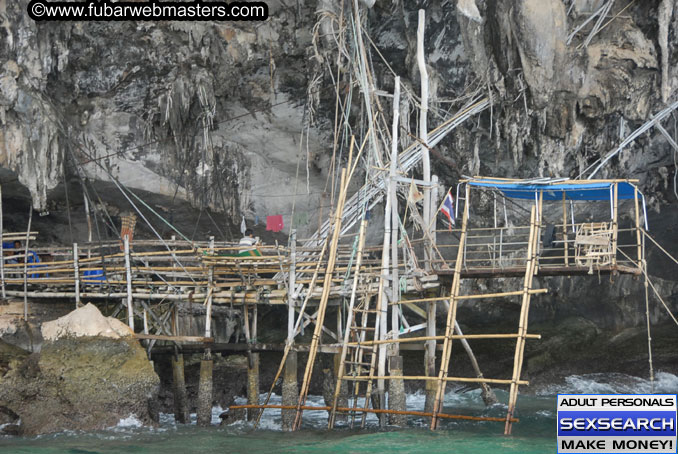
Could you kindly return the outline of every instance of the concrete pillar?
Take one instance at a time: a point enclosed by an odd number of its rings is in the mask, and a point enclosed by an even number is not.
[[[425,412],[429,413],[433,413],[434,404],[437,390],[437,386],[438,382],[434,380],[427,380],[425,387]]]
[[[251,364],[248,364],[247,379],[247,403],[250,405],[259,405],[259,400],[260,389],[259,384],[259,366],[260,360],[259,353],[251,353]],[[255,420],[260,409],[248,409],[247,416],[248,421]]]
[[[286,360],[283,378],[282,391],[282,405],[296,405],[298,400],[298,383],[297,379],[298,361],[298,355],[295,350],[290,351]],[[295,410],[282,410],[282,430],[292,430],[296,412]]]
[[[175,419],[177,423],[185,424],[190,422],[187,401],[187,397],[184,372],[184,361],[183,354],[179,354],[177,355],[173,355],[171,361],[172,365],[173,377],[174,405]]]
[[[345,380],[341,382],[340,389],[337,401],[337,407],[348,407],[348,384]],[[333,393],[336,388],[336,382],[340,368],[341,362],[341,354],[335,354],[333,359],[334,361],[334,372],[333,376],[335,381],[333,388]],[[335,418],[335,422],[340,422],[345,423],[348,418],[348,414],[341,412],[337,412]]]
[[[437,377],[436,368],[436,341],[426,341],[424,367],[426,376],[433,377]],[[432,380],[427,380],[425,386],[425,412],[433,412],[434,404],[437,388],[437,382]],[[436,302],[430,302],[427,307],[427,321],[426,336],[436,336]]]
[[[207,426],[211,425],[212,415],[212,401],[213,399],[212,384],[213,362],[211,358],[206,357],[201,360],[200,367],[200,372],[198,396],[198,401],[197,422],[199,426]]]
[[[404,384],[404,380],[401,378],[395,378],[389,380],[389,389],[388,404],[390,410],[405,411],[406,409],[406,396]],[[402,356],[389,356],[389,370],[391,376],[399,377],[403,377],[403,360]],[[389,417],[390,424],[400,427],[405,427],[407,424],[407,419],[406,415],[391,414]]]

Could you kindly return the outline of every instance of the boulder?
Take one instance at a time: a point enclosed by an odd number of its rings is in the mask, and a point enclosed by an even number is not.
[[[69,430],[95,430],[115,426],[119,421],[132,415],[145,424],[153,424],[153,415],[149,405],[157,396],[159,379],[139,342],[131,336],[123,324],[118,325],[100,314],[96,307],[88,305],[62,318],[43,325],[43,330],[46,340],[40,352],[31,354],[12,367],[0,380],[0,407],[4,407],[21,418],[20,434],[25,436]]]

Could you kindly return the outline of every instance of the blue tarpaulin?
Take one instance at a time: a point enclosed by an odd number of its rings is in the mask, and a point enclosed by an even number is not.
[[[612,197],[614,183],[607,182],[555,183],[524,183],[502,180],[494,180],[489,178],[472,180],[467,183],[471,186],[493,188],[499,190],[508,198],[521,199],[535,199],[535,194],[543,193],[543,201],[558,201],[563,199],[564,193],[566,200],[599,201],[609,201]],[[635,188],[632,184],[625,182],[618,182],[618,199],[634,199]]]

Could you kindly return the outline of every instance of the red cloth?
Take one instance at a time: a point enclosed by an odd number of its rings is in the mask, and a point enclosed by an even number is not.
[[[266,230],[268,231],[279,232],[284,228],[283,219],[283,215],[274,215],[272,216],[267,216],[267,223]]]

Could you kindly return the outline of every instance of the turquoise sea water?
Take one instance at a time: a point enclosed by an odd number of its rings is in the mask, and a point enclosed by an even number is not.
[[[502,436],[503,423],[488,422],[445,421],[442,429],[434,432],[428,430],[423,419],[411,418],[407,429],[378,429],[374,416],[368,419],[368,428],[363,430],[345,428],[332,431],[323,430],[326,424],[326,412],[305,412],[303,430],[293,433],[280,432],[280,412],[275,410],[267,410],[260,430],[254,431],[249,423],[238,422],[222,427],[200,428],[194,425],[175,425],[173,415],[161,415],[160,425],[154,428],[142,427],[134,417],[122,420],[117,426],[104,431],[89,433],[63,433],[30,438],[0,437],[0,453],[164,453],[372,453],[484,453],[554,453],[556,449],[555,429],[556,423],[555,394],[567,392],[576,393],[644,393],[653,391],[651,384],[643,379],[616,374],[608,375],[570,376],[563,384],[542,389],[531,395],[521,395],[518,404],[520,422],[514,425],[513,436]],[[501,403],[491,408],[484,408],[478,391],[464,392],[457,390],[446,395],[446,412],[492,416],[503,416],[506,407]],[[654,392],[678,393],[678,376],[660,372],[654,385]],[[408,395],[408,408],[419,410],[423,408],[423,394]],[[213,422],[218,425],[221,409],[214,408]],[[312,396],[310,404],[321,405],[321,398]],[[506,402],[506,393],[498,391],[500,401]],[[279,402],[279,397],[274,396],[273,403]]]

